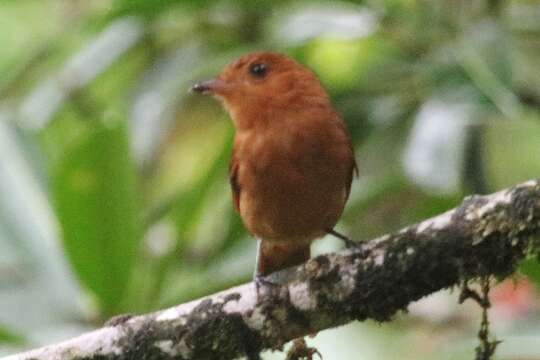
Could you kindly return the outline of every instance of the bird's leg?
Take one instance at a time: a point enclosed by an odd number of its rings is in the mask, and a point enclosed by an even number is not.
[[[259,291],[261,287],[266,286],[276,286],[280,285],[276,283],[269,280],[263,275],[259,275],[255,274],[254,277],[255,286],[256,286],[257,295],[259,295]]]
[[[259,291],[261,287],[266,286],[275,286],[280,285],[273,282],[266,277],[267,273],[266,274],[267,269],[265,269],[262,240],[258,238],[257,243],[257,249],[255,269],[253,278],[256,288],[257,296],[259,296]]]
[[[327,229],[327,234],[333,235],[334,236],[338,238],[344,242],[346,247],[349,248],[357,247],[360,246],[359,242],[357,242],[342,234],[333,229]]]

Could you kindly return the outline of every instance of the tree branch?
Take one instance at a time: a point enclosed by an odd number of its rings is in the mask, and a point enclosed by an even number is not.
[[[288,281],[282,286],[264,286],[257,297],[254,283],[245,284],[207,297],[154,313],[134,317],[113,326],[108,326],[61,343],[5,358],[10,360],[89,359],[232,359],[245,354],[251,359],[256,359],[259,350],[280,348],[285,342],[295,338],[357,320],[373,319],[377,321],[389,321],[399,310],[405,310],[408,304],[436,291],[487,275],[503,278],[514,272],[519,261],[528,254],[540,255],[540,178],[487,196],[473,196],[466,198],[460,206],[443,214],[396,232],[364,243],[356,248],[313,258],[301,266],[277,273],[278,278]]]

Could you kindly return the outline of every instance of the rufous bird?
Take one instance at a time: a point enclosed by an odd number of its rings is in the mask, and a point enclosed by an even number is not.
[[[304,66],[285,55],[269,52],[256,52],[245,55],[226,66],[216,78],[198,83],[192,87],[192,91],[212,95],[220,100],[232,119],[236,130],[229,170],[234,205],[248,231],[258,239],[258,250],[254,280],[260,281],[262,277],[279,270],[302,263],[310,257],[310,245],[312,241],[327,234],[332,234],[346,240],[347,238],[333,230],[342,213],[350,192],[351,184],[356,167],[352,145],[344,122],[334,110],[329,97],[314,73]]]

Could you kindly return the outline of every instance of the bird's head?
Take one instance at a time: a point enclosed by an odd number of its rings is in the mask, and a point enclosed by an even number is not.
[[[270,118],[283,118],[283,111],[293,111],[297,112],[303,109],[329,107],[329,98],[314,73],[294,60],[284,55],[270,52],[255,52],[243,56],[227,65],[216,78],[195,84],[191,90],[199,93],[212,95],[221,101],[237,126],[249,126],[254,122],[264,122]]]

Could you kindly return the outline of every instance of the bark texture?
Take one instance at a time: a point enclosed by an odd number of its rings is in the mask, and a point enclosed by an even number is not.
[[[513,273],[520,260],[529,255],[537,257],[540,253],[540,179],[530,181],[487,196],[473,196],[466,198],[460,206],[438,216],[362,244],[356,248],[316,257],[299,266],[275,274],[284,285],[261,287],[258,296],[254,283],[249,283],[207,297],[154,313],[133,317],[64,342],[5,358],[10,360],[91,359],[232,359],[245,355],[255,360],[259,351],[270,348],[275,349],[292,339],[356,320],[373,319],[377,321],[389,321],[398,311],[407,309],[408,304],[436,291],[487,275],[503,278]]]

